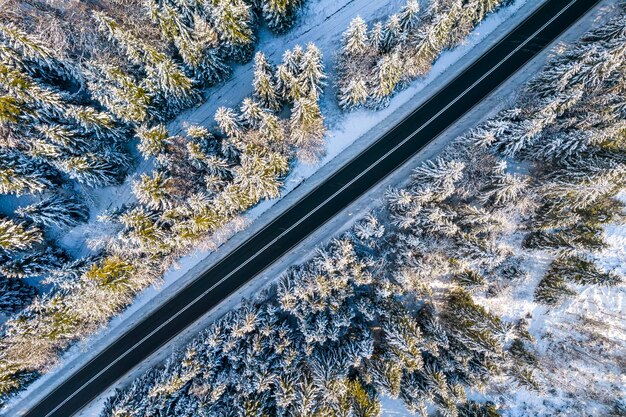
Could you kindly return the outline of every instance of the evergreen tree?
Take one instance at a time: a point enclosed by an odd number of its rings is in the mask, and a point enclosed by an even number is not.
[[[368,90],[368,86],[363,78],[352,78],[347,85],[340,87],[338,94],[339,106],[344,110],[356,108],[365,104],[370,96]]]
[[[0,218],[0,249],[8,253],[19,251],[27,250],[35,244],[42,242],[42,235],[39,229],[35,227],[28,228],[24,223],[18,222],[5,218]]]
[[[144,158],[147,159],[158,156],[165,152],[168,141],[167,140],[169,136],[167,128],[164,125],[160,124],[149,128],[144,126],[137,130],[137,135],[141,141],[138,147]]]
[[[290,134],[292,143],[297,147],[299,156],[305,160],[312,161],[320,157],[324,151],[324,143],[323,139],[325,131],[324,120],[317,102],[312,99],[305,98],[296,101],[292,113],[290,120]]]
[[[383,44],[385,37],[385,30],[383,26],[382,22],[376,22],[373,26],[369,36],[369,45],[377,54],[382,52]]]
[[[298,82],[301,85],[302,93],[310,97],[316,99],[322,91],[322,87],[325,85],[324,80],[326,76],[324,72],[324,66],[322,60],[322,56],[321,52],[313,43],[309,43],[306,48],[300,67]]]
[[[264,54],[260,52],[255,55],[255,67],[253,84],[255,92],[254,95],[261,105],[266,108],[275,111],[279,110],[281,106],[275,80],[274,70],[271,64],[267,60]]]
[[[143,173],[139,181],[134,182],[133,187],[133,192],[140,203],[144,204],[153,209],[163,209],[171,207],[173,203],[170,181],[162,172],[156,171],[151,177]]]
[[[14,194],[16,195],[40,193],[53,186],[50,180],[53,174],[51,167],[41,163],[37,160],[15,150],[0,147],[0,194]]]
[[[298,7],[302,4],[303,0],[262,0],[262,6],[263,16],[271,30],[277,33],[283,33],[290,29],[294,24]]]
[[[189,4],[182,2],[168,4],[158,3],[154,0],[147,0],[147,5],[153,20],[157,22],[166,38],[174,44],[181,56],[185,65],[194,74],[194,78],[202,83],[211,85],[221,81],[229,74],[230,69],[224,62],[221,52],[212,46],[211,33],[206,21],[197,14],[197,10]]]
[[[403,43],[402,27],[401,26],[400,16],[396,14],[392,14],[389,18],[386,23],[383,31],[384,35],[381,46],[382,46],[382,52],[387,53],[391,52],[397,45]]]
[[[49,248],[44,251],[34,251],[26,254],[14,255],[0,263],[0,273],[10,278],[23,278],[47,275],[54,272],[61,267],[63,263],[66,259],[64,254],[58,250]]]
[[[21,217],[25,217],[31,220],[35,224],[49,227],[54,226],[62,228],[71,227],[88,220],[89,210],[85,204],[72,197],[65,197],[57,194],[46,198],[36,203],[23,207],[17,208],[16,213]]]
[[[418,28],[420,21],[420,6],[418,0],[407,0],[406,6],[404,6],[399,14],[399,24],[401,29],[403,33],[410,34]]]
[[[343,33],[342,38],[343,46],[341,52],[345,57],[344,59],[358,59],[368,52],[369,47],[368,30],[366,22],[359,16],[358,16],[352,20],[347,30]]]
[[[384,55],[377,64],[375,70],[375,85],[374,96],[379,103],[385,103],[388,99],[395,91],[399,84],[402,78],[402,65],[398,54]]]
[[[145,83],[139,83],[135,78],[118,67],[104,63],[90,62],[90,70],[87,74],[90,88],[95,98],[113,114],[122,121],[135,124],[141,124],[160,117],[155,108],[155,100],[154,93],[149,91]]]
[[[232,109],[221,107],[216,111],[215,120],[220,128],[225,134],[231,138],[236,139],[240,138],[243,133],[239,118]]]
[[[251,8],[242,0],[214,0],[212,5],[208,7],[211,22],[217,31],[221,41],[225,43],[225,47],[230,50],[230,55],[236,59],[242,61],[246,61],[251,51],[254,40],[253,26],[253,16]]]
[[[165,54],[142,40],[129,31],[122,28],[118,22],[101,12],[95,12],[94,17],[99,26],[114,40],[118,43],[132,62],[142,66],[146,73],[146,85],[149,91],[159,94],[162,98],[161,105],[170,112],[177,112],[190,105],[196,100],[197,96],[193,88],[193,80],[187,77],[182,69],[170,58]]]
[[[37,293],[36,289],[22,280],[10,279],[0,275],[0,312],[3,314],[13,314],[20,311],[31,303]]]
[[[59,169],[67,174],[69,178],[91,187],[100,187],[112,185],[119,183],[124,173],[119,171],[119,165],[111,162],[111,154],[101,154],[92,153],[79,156],[70,156],[55,164]]]

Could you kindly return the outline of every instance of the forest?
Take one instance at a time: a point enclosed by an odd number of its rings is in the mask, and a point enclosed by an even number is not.
[[[423,416],[574,415],[622,416],[625,412],[623,376],[624,335],[623,317],[612,317],[606,312],[571,317],[566,313],[591,291],[617,304],[625,289],[624,276],[602,264],[607,251],[617,250],[606,239],[608,225],[624,223],[624,172],[626,165],[626,8],[622,2],[616,15],[553,55],[543,69],[521,89],[511,104],[450,144],[439,156],[416,167],[404,186],[386,191],[383,205],[359,220],[351,229],[321,247],[306,262],[292,267],[259,297],[249,300],[210,325],[183,348],[107,400],[101,416],[381,416],[382,399],[397,399],[408,412]]]
[[[426,73],[441,52],[458,44],[486,15],[504,3],[493,1],[437,0],[423,6],[412,0],[371,30],[357,18],[344,34],[336,65],[341,77],[330,79],[322,61],[322,52],[313,43],[287,49],[278,63],[255,51],[261,29],[280,36],[298,24],[298,13],[306,6],[303,0],[100,0],[85,2],[4,0],[0,15],[0,203],[0,310],[3,319],[0,334],[0,399],[3,403],[51,368],[68,348],[98,331],[131,304],[137,295],[160,279],[175,262],[236,217],[264,199],[280,197],[283,181],[297,161],[314,162],[325,152],[325,116],[319,102],[326,89],[332,91],[345,109],[368,103],[378,107],[415,78]],[[209,126],[188,124],[183,132],[169,132],[168,123],[187,109],[211,98],[211,88],[227,80],[235,66],[254,60],[254,76],[249,95],[237,108],[220,107]],[[107,232],[96,239],[87,238],[88,253],[77,255],[58,243],[68,232],[90,224]],[[131,181],[132,200],[101,212],[92,206],[95,195]],[[365,97],[357,87],[341,86],[357,69],[368,93]],[[419,73],[398,65],[397,55],[410,53]],[[138,165],[147,164],[149,170],[138,172]],[[370,52],[362,54],[365,43]]]

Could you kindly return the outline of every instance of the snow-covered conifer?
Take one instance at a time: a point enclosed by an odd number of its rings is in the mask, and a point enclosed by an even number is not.
[[[402,63],[398,54],[394,53],[389,55],[385,55],[378,61],[374,70],[375,74],[375,85],[373,95],[377,101],[383,103],[394,93],[402,78]]]
[[[346,86],[340,86],[337,95],[340,107],[345,110],[355,108],[365,104],[370,96],[368,91],[368,87],[365,80],[359,77],[357,77],[350,80]]]
[[[134,182],[133,187],[133,192],[139,202],[146,205],[150,208],[155,209],[162,209],[170,207],[172,202],[170,179],[166,177],[164,173],[157,171],[151,177],[143,173],[139,181]]]
[[[24,223],[5,218],[0,218],[0,249],[8,253],[18,251],[26,250],[32,247],[33,245],[41,242],[43,238],[39,229],[35,227],[27,227]]]
[[[29,219],[36,224],[45,226],[68,227],[72,227],[88,219],[89,212],[87,206],[83,203],[72,197],[66,197],[59,195],[53,195],[42,200],[24,207],[21,207],[16,210],[16,214]]]
[[[368,30],[366,23],[359,15],[350,22],[347,30],[343,33],[342,38],[343,46],[341,51],[342,55],[346,56],[346,59],[353,59],[361,57],[364,54],[368,52],[369,47]]]
[[[324,119],[322,115],[318,104],[315,100],[307,98],[303,98],[296,101],[292,113],[290,120],[290,132],[291,140],[298,149],[298,153],[304,160],[316,160],[324,151],[324,146],[323,137],[325,132]]]
[[[275,32],[280,33],[287,31],[294,23],[298,6],[302,5],[303,0],[261,0],[262,6],[263,16],[267,22],[270,29]]]
[[[260,102],[262,106],[271,110],[278,110],[280,107],[280,100],[278,95],[276,83],[274,77],[274,70],[271,64],[267,60],[264,54],[260,52],[255,55],[255,68],[253,84],[255,91],[255,98]]]
[[[22,280],[10,279],[0,275],[0,311],[4,314],[13,314],[28,306],[37,293],[36,289]]]
[[[243,130],[239,118],[231,108],[220,107],[216,112],[214,117],[220,129],[227,135],[231,138],[237,139],[243,134]]]
[[[143,126],[137,130],[137,136],[139,137],[140,141],[138,148],[145,159],[158,156],[166,150],[167,140],[169,136],[167,128],[164,125],[160,124],[149,128]]]
[[[322,87],[326,84],[324,81],[326,77],[322,60],[322,56],[321,52],[313,43],[309,43],[303,56],[297,81],[300,85],[304,94],[312,98],[317,98],[322,91]]]

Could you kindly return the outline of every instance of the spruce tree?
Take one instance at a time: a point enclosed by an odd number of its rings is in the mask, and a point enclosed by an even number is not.
[[[314,99],[307,98],[303,98],[296,101],[292,113],[290,120],[290,135],[292,143],[297,147],[298,154],[304,161],[315,161],[324,153],[324,143],[323,139],[325,131],[324,120],[318,104]]]
[[[274,70],[272,66],[267,60],[264,54],[258,52],[255,57],[255,66],[253,84],[255,92],[254,96],[261,104],[265,108],[276,111],[280,109],[281,106],[275,79]]]
[[[22,217],[28,218],[35,224],[49,227],[54,226],[62,228],[71,227],[88,220],[89,211],[86,205],[73,197],[66,197],[56,194],[36,203],[23,207],[18,208],[15,213]]]
[[[169,208],[173,204],[171,186],[171,179],[167,178],[164,173],[157,171],[151,177],[143,173],[139,181],[134,182],[133,187],[133,192],[139,202],[153,209],[162,209]]]
[[[124,29],[118,22],[101,12],[95,12],[94,17],[100,28],[123,49],[130,60],[144,68],[146,73],[146,85],[149,91],[160,95],[162,99],[160,104],[167,112],[177,112],[193,103],[197,99],[197,94],[193,88],[193,80],[186,76],[183,70],[169,57],[163,52],[145,42],[129,31]]]
[[[357,59],[368,52],[369,46],[368,30],[366,22],[359,16],[358,16],[352,20],[347,30],[343,33],[342,38],[343,46],[341,52],[345,59]]]
[[[36,244],[42,242],[43,238],[39,229],[35,227],[27,227],[23,222],[19,222],[9,219],[0,217],[0,250],[8,253],[27,250]]]
[[[365,104],[370,96],[368,90],[367,82],[362,78],[352,78],[347,85],[341,86],[338,92],[338,104],[343,110],[353,109]]]
[[[376,65],[375,70],[375,85],[374,96],[379,103],[383,104],[387,102],[389,98],[396,90],[402,78],[402,64],[399,55],[394,53],[392,54],[383,56]]]
[[[242,0],[216,0],[209,8],[210,17],[211,21],[218,33],[221,40],[225,43],[225,47],[231,51],[231,55],[236,59],[245,61],[254,41],[254,35],[252,26],[253,20],[252,9]]]
[[[158,156],[165,152],[168,142],[167,140],[169,136],[167,128],[164,125],[161,124],[148,128],[144,126],[137,130],[137,135],[140,140],[139,149],[145,159]]]
[[[13,314],[18,312],[30,304],[36,295],[37,293],[36,289],[22,280],[9,279],[2,275],[0,275],[0,312],[3,314]]]
[[[237,139],[240,138],[243,132],[239,118],[232,109],[221,107],[216,111],[215,120],[222,131],[231,138]]]
[[[270,29],[277,33],[284,33],[292,27],[295,21],[297,9],[301,4],[303,0],[261,0],[263,15]]]
[[[322,89],[325,84],[324,80],[326,76],[324,72],[324,66],[322,60],[322,56],[321,52],[313,43],[309,43],[307,46],[300,65],[299,71],[298,82],[302,90],[302,93],[311,98],[316,99],[322,91]]]

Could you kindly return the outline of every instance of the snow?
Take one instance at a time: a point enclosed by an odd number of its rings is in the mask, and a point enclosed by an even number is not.
[[[391,100],[391,106],[379,112],[360,110],[339,118],[333,99],[328,93],[324,98],[323,108],[330,126],[327,138],[327,155],[317,164],[297,164],[286,180],[281,198],[262,202],[222,231],[213,244],[182,258],[176,267],[166,274],[161,285],[151,287],[142,293],[133,305],[115,319],[99,334],[73,347],[53,371],[41,378],[17,399],[27,399],[18,406],[24,407],[53,386],[60,378],[86,361],[110,340],[147,314],[152,308],[191,280],[200,271],[219,258],[221,254],[271,219],[267,211],[272,207],[274,215],[320,181],[348,158],[378,137],[379,132],[394,124],[406,114],[442,82],[457,73],[470,58],[467,52],[480,53],[473,48],[487,49],[505,29],[502,24],[512,25],[527,15],[539,2],[521,0],[487,18],[470,36],[464,45],[445,53],[437,60],[429,76],[414,83]],[[340,33],[346,28],[349,21],[358,14],[368,20],[383,17],[405,1],[395,0],[383,3],[364,0],[323,0],[309,5],[296,30],[282,37],[273,38],[267,33],[262,33],[259,49],[276,62],[284,50],[298,43],[315,42],[324,53],[327,69],[331,68],[332,57],[330,51],[336,50]],[[252,65],[237,66],[231,80],[211,91],[211,98],[201,106],[185,113],[169,126],[172,133],[176,133],[187,123],[211,123],[215,109],[221,105],[234,106],[251,91]],[[205,317],[173,342],[179,346],[194,332],[237,304],[242,296],[248,296],[272,280],[285,261],[252,282]],[[358,208],[344,214],[306,242],[286,262],[292,263],[309,254],[307,246],[331,235],[351,223],[345,216],[355,218],[373,206],[370,196]],[[131,200],[132,177],[123,186],[104,189],[96,195],[94,203],[101,211]],[[123,379],[120,385],[147,368],[172,348],[171,344]],[[71,234],[64,241],[78,253],[85,250],[84,242]],[[391,415],[405,415],[394,400],[385,400]],[[492,106],[468,119],[472,123],[478,118],[486,117],[496,107]],[[82,415],[96,415],[104,395]],[[215,252],[214,248],[245,227],[245,233],[240,233]],[[86,232],[97,234],[97,229],[89,225],[76,233],[80,235]],[[392,178],[381,187],[386,187],[405,178],[400,175]],[[433,143],[434,148],[422,156],[438,151],[445,141]],[[151,169],[146,161],[138,167],[138,172]],[[380,195],[380,186],[371,195]],[[448,141],[455,135],[447,135]],[[407,165],[415,166],[414,160]]]
[[[395,399],[385,396],[381,397],[381,415],[387,417],[405,416],[408,414],[406,409],[401,399]]]

